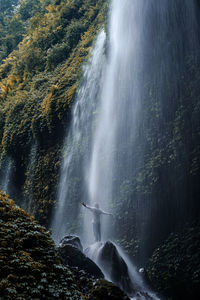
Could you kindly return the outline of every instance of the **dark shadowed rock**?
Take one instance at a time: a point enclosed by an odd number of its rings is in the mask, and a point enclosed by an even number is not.
[[[128,268],[124,260],[119,253],[116,247],[112,242],[108,241],[106,243],[100,242],[94,244],[87,248],[84,252],[99,265],[104,273],[110,280],[116,284],[129,295],[133,295],[135,292],[135,290],[129,276],[128,269]]]
[[[108,299],[111,300],[129,300],[128,296],[118,287],[112,283],[104,280],[98,280],[97,282],[91,290],[91,293],[89,297],[89,300],[104,300]]]
[[[77,248],[81,251],[83,251],[83,248],[79,237],[77,236],[72,235],[68,235],[64,237],[63,237],[60,242],[59,245],[59,247],[63,247],[65,245],[71,245]]]
[[[109,241],[107,241],[101,249],[100,253],[99,254],[98,261],[103,268],[106,272],[112,281],[113,282],[115,283],[129,294],[133,294],[134,292],[133,286],[129,276],[128,269],[127,265],[123,259],[120,255],[117,249],[113,243]]]
[[[63,260],[64,264],[69,266],[76,267],[80,270],[84,270],[87,273],[95,278],[104,278],[104,276],[99,267],[90,259],[84,254],[76,247],[72,245],[63,243],[61,243],[58,248],[58,251],[61,256]]]

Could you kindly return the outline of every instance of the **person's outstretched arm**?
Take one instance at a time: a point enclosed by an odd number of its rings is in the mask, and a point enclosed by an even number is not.
[[[83,202],[81,204],[86,208],[90,209],[91,210],[96,209],[87,205]]]
[[[113,216],[113,214],[111,213],[106,212],[101,210],[102,214]]]

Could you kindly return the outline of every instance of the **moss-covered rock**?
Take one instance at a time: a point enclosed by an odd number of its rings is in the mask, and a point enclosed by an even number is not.
[[[183,232],[176,234],[171,234],[169,238],[157,249],[154,252],[149,262],[148,268],[147,270],[148,276],[155,289],[162,293],[171,299],[199,299],[200,295],[200,225],[185,229]]]
[[[101,300],[103,299],[118,300],[120,299],[129,300],[128,296],[123,293],[117,286],[110,282],[103,280],[99,280],[94,286],[91,290],[91,294],[89,298],[91,300]]]
[[[74,299],[81,299],[80,293],[75,282],[72,272],[61,264],[60,258],[57,253],[53,242],[44,227],[40,226],[36,221],[23,210],[17,207],[14,202],[4,193],[0,192],[0,274],[0,291],[1,299],[49,299]]]

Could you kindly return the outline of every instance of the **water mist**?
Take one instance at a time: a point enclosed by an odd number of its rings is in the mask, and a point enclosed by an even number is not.
[[[125,203],[124,199],[120,200],[119,195],[123,188],[132,189],[131,193],[136,195],[134,188],[138,183],[133,184],[134,178],[140,180],[140,170],[143,166],[146,148],[149,141],[144,138],[144,110],[151,99],[152,93],[147,94],[147,87],[150,82],[154,89],[154,96],[157,100],[160,116],[165,115],[168,106],[175,103],[167,103],[179,90],[183,61],[186,55],[193,49],[196,39],[194,30],[196,25],[194,5],[194,1],[180,0],[175,1],[165,0],[113,0],[111,4],[111,10],[109,22],[109,32],[107,40],[104,31],[99,34],[89,62],[84,68],[83,78],[73,110],[71,125],[66,134],[63,164],[60,179],[57,208],[52,222],[53,236],[56,242],[65,234],[75,231],[80,233],[85,246],[94,242],[90,212],[81,207],[80,201],[94,206],[97,202],[104,211],[122,214],[121,219],[127,213],[124,209]],[[153,200],[142,191],[141,196],[131,197],[132,212],[127,230],[127,236],[130,229],[135,227],[135,232],[143,242],[150,233],[151,217],[156,211]],[[102,225],[103,242],[113,237],[117,238],[116,229],[112,227],[113,221],[109,216],[103,216]],[[139,286],[145,288],[143,283],[132,265],[118,247],[119,252],[129,266],[130,276],[137,281]],[[159,128],[160,120],[155,119],[155,135],[160,135]],[[95,254],[96,260],[100,250],[96,245],[93,249],[91,256]],[[147,243],[143,243],[143,256],[148,247]],[[108,50],[105,57],[104,50],[105,42]],[[83,223],[82,230],[77,222]],[[180,210],[183,214],[184,207]]]
[[[64,148],[64,153],[63,164],[60,176],[60,182],[58,190],[58,201],[57,208],[52,221],[52,231],[54,240],[58,242],[63,235],[73,229],[75,231],[73,224],[78,224],[78,216],[80,209],[80,199],[87,202],[87,192],[85,189],[85,182],[87,175],[83,173],[83,169],[85,169],[85,165],[88,165],[88,160],[90,159],[91,147],[92,125],[95,120],[100,88],[102,84],[102,77],[105,57],[104,52],[105,40],[106,36],[104,31],[101,31],[97,38],[94,49],[93,49],[88,63],[84,66],[83,75],[83,79],[77,95],[72,114],[72,120],[70,128],[67,130]],[[82,180],[79,179],[81,175]]]

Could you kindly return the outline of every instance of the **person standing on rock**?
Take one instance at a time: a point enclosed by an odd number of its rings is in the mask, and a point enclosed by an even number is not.
[[[91,211],[93,215],[93,222],[92,220],[93,226],[93,231],[95,239],[95,242],[101,241],[101,229],[100,218],[102,214],[107,215],[113,216],[112,215],[112,214],[104,211],[99,208],[99,204],[97,202],[94,207],[89,206],[87,205],[83,202],[82,204],[83,206]]]

